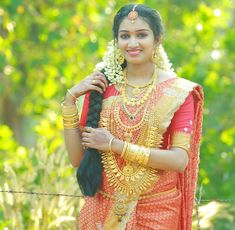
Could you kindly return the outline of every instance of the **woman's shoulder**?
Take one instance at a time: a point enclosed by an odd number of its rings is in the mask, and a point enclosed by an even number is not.
[[[184,95],[188,95],[194,92],[199,96],[197,97],[203,98],[203,90],[201,86],[197,83],[182,77],[177,76],[175,73],[164,71],[161,70],[157,73],[159,73],[158,78],[158,85],[161,84],[161,87],[164,88],[163,90],[166,94],[175,95],[179,96],[179,94]]]
[[[159,69],[157,69],[157,84],[159,84],[167,81],[171,79],[176,78],[176,74],[172,72],[167,71]]]
[[[157,78],[158,78],[157,82],[159,83],[167,81],[171,79],[175,79],[176,82],[181,83],[195,84],[198,85],[197,83],[187,79],[183,77],[178,76],[176,73],[172,71],[173,72],[158,69],[157,72]]]

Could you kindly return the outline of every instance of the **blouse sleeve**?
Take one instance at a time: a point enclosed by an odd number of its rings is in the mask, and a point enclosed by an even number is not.
[[[80,114],[80,122],[79,122],[81,127],[85,127],[86,125],[87,117],[88,113],[89,103],[90,93],[86,93],[84,98],[82,108]]]
[[[190,148],[190,143],[191,135],[193,131],[194,115],[194,100],[192,95],[190,94],[186,99],[177,112],[175,113],[170,126],[170,141],[171,147],[178,147],[182,148],[188,152]]]

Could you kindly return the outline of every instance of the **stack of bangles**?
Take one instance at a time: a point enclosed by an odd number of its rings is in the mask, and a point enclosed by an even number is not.
[[[126,142],[124,142],[124,146],[122,151],[121,156],[122,157],[126,160],[134,162],[136,162],[141,165],[145,166],[149,163],[148,162],[150,155],[151,149],[149,148],[143,147],[145,146],[140,146]]]
[[[79,127],[79,119],[77,107],[76,103],[73,105],[64,105],[64,103],[61,104],[62,109],[62,113],[64,129],[75,129]]]
[[[122,150],[121,157],[123,158],[127,161],[136,162],[141,165],[143,166],[147,166],[149,159],[151,151],[151,149],[143,146],[140,146],[126,142],[124,142],[124,145]],[[109,143],[109,148],[111,151],[112,153],[111,146],[111,145],[113,138],[112,138]]]

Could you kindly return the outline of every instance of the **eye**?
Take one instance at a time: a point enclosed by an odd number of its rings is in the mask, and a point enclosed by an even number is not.
[[[120,38],[124,39],[128,39],[129,37],[129,35],[127,34],[122,34],[121,33]]]
[[[148,36],[146,33],[140,33],[136,35],[138,36],[136,37],[143,38],[144,38]]]

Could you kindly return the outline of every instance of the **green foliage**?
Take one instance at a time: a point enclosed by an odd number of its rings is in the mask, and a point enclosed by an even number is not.
[[[48,146],[42,152],[49,154],[46,159],[57,157],[63,145],[60,104],[67,89],[89,74],[94,69],[94,63],[100,61],[108,41],[112,38],[111,27],[114,14],[126,1],[101,0],[79,1],[72,0],[40,1],[18,0],[6,0],[1,2],[0,11],[0,104],[1,108],[0,115],[0,167],[1,187],[8,186],[13,189],[16,185],[23,189],[39,189],[43,182],[45,190],[59,192],[55,189],[57,185],[67,188],[71,186],[75,189],[74,181],[69,181],[71,172],[63,176],[63,180],[54,180],[54,187],[45,182],[45,176],[41,170],[41,164],[37,154],[33,155],[30,146],[35,146],[40,137],[44,137]],[[205,103],[203,133],[199,179],[199,184],[203,185],[202,197],[206,199],[221,198],[234,198],[235,176],[234,170],[235,158],[235,125],[234,121],[235,113],[234,107],[235,103],[234,91],[235,73],[235,45],[234,40],[235,34],[234,25],[235,13],[232,1],[228,0],[216,1],[209,0],[201,1],[186,1],[140,0],[136,3],[145,3],[152,7],[157,8],[161,14],[165,25],[164,45],[179,75],[199,83],[203,86],[205,94]],[[5,226],[10,226],[6,213],[10,213],[23,226],[29,226],[30,217],[29,210],[34,210],[30,198],[22,197],[7,198],[4,194],[4,207],[10,212],[0,211],[0,220],[4,219]],[[226,217],[214,220],[214,229],[233,229],[234,227]],[[15,215],[11,205],[21,207],[17,199],[22,199],[24,210],[19,214]],[[51,169],[62,170],[68,168],[68,164],[47,166]],[[59,215],[50,215],[50,223],[58,219]],[[16,184],[12,183],[5,170],[10,172]],[[56,173],[51,171],[50,182],[56,178]],[[76,209],[73,213],[64,211],[63,215],[69,214],[76,216]],[[13,200],[13,204],[6,203],[8,199]],[[44,210],[43,206],[45,201],[41,201],[40,207]],[[40,202],[36,198],[33,202]],[[71,203],[71,207],[78,207]],[[27,172],[32,176],[26,176]],[[40,203],[34,203],[35,207]]]
[[[79,195],[78,186],[76,182],[72,167],[69,165],[67,156],[63,148],[59,149],[56,153],[50,155],[47,148],[47,144],[45,141],[41,140],[39,145],[34,149],[29,150],[25,155],[20,157],[18,156],[15,157],[15,162],[11,164],[4,162],[3,170],[0,175],[1,184],[0,186],[0,190],[33,191],[44,193],[47,192],[52,193],[69,194],[73,195],[75,194]],[[61,196],[43,196],[5,193],[0,193],[0,228],[3,229],[55,229],[76,229],[76,217],[83,200],[78,198]]]

